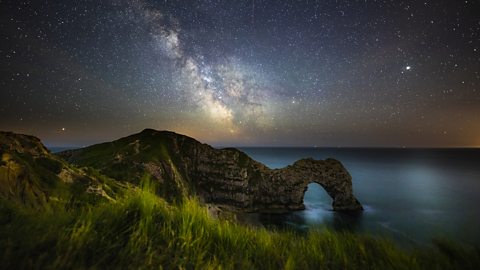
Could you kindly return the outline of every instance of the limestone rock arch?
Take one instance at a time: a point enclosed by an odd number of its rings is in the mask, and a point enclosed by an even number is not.
[[[264,183],[268,183],[268,186],[263,186],[262,191],[259,196],[259,205],[265,204],[265,208],[273,211],[277,210],[297,210],[304,209],[304,196],[309,183],[316,183],[323,187],[327,193],[332,199],[332,206],[335,211],[349,211],[362,210],[362,206],[358,201],[353,194],[351,176],[341,163],[335,159],[315,160],[310,158],[299,160],[293,164],[281,169],[272,170],[266,175]],[[262,203],[262,197],[265,198]]]

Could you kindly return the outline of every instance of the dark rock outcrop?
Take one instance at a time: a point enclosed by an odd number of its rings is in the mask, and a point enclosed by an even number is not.
[[[233,148],[217,149],[186,136],[170,132],[147,129],[139,133],[112,142],[96,145],[81,149],[67,151],[60,154],[65,160],[81,166],[92,166],[108,176],[121,180],[136,183],[147,173],[160,185],[161,195],[171,199],[183,195],[197,195],[208,203],[229,206],[246,211],[275,212],[304,209],[303,196],[309,183],[315,182],[321,185],[333,199],[333,209],[340,211],[362,210],[362,206],[353,195],[351,177],[339,161],[332,159],[323,160],[303,159],[281,169],[271,169],[247,156],[245,153]]]

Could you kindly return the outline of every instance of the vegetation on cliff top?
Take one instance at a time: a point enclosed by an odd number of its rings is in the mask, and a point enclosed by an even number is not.
[[[123,190],[125,184],[105,176],[91,168],[78,168],[68,163],[62,159],[50,153],[36,137],[5,132],[0,132],[0,198],[11,203],[34,208],[52,207],[56,204],[63,204],[67,203],[71,206],[81,204],[89,204],[111,199]]]

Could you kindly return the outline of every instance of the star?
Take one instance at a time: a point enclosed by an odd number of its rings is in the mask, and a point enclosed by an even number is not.
[[[477,18],[469,9],[474,9],[474,1],[457,5],[436,1],[424,5],[411,1],[394,1],[388,5],[376,0],[370,5],[352,5],[349,0],[326,1],[276,1],[222,1],[202,1],[197,5],[190,5],[192,1],[104,0],[87,4],[82,1],[69,1],[63,5],[24,5],[22,0],[6,5],[9,23],[1,23],[0,67],[9,72],[0,72],[0,130],[30,130],[35,135],[48,134],[42,138],[54,142],[69,139],[69,144],[101,142],[125,133],[123,126],[132,132],[147,127],[177,131],[212,144],[239,145],[250,144],[349,145],[368,146],[382,144],[391,146],[433,144],[437,146],[478,144],[479,131],[474,124],[480,113],[478,61],[480,49]],[[411,137],[428,119],[415,120],[406,116],[413,113],[426,116],[433,126],[448,126],[446,138],[430,138],[427,133]],[[459,134],[452,132],[466,125],[471,127]],[[385,128],[391,129],[395,136],[385,136]],[[75,131],[62,127],[59,123],[68,123]],[[78,122],[91,128],[80,129]],[[62,51],[61,59],[56,55],[60,47]],[[42,9],[42,16],[37,16],[38,8]],[[459,122],[453,116],[462,114]]]

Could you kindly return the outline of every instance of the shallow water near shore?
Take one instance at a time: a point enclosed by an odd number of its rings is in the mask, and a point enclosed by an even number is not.
[[[287,228],[303,231],[319,226],[337,230],[345,230],[389,237],[403,244],[427,244],[435,237],[446,238],[480,247],[480,149],[426,149],[344,148],[240,148],[248,155],[272,168],[279,168],[289,165],[301,158],[325,159],[330,157],[340,160],[352,176],[354,194],[365,207],[364,212],[351,214],[332,211],[331,199],[319,184],[310,184],[304,198],[306,209],[285,214],[269,214],[253,215],[249,217],[268,227]]]

